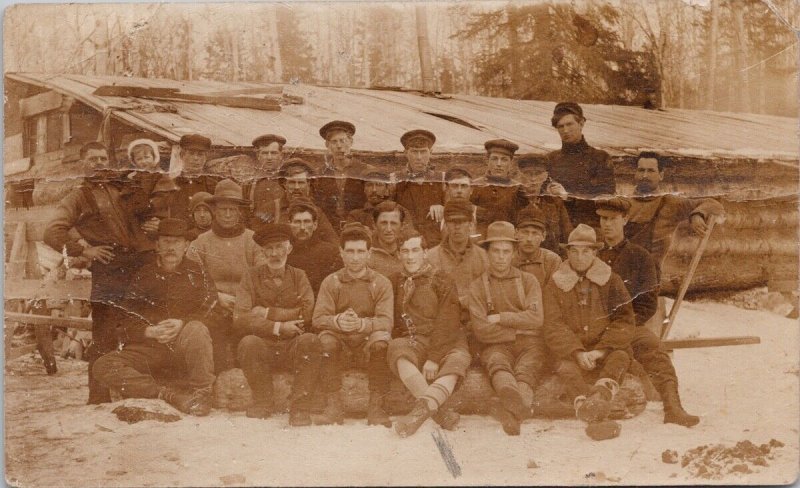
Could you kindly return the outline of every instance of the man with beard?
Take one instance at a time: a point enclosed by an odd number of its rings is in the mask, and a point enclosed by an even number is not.
[[[397,237],[407,218],[405,210],[396,203],[391,201],[383,201],[373,209],[373,217],[375,224],[373,231],[373,244],[370,251],[369,267],[389,278],[401,271],[402,266],[399,259]]]
[[[631,297],[636,320],[631,343],[634,358],[642,365],[662,399],[664,407],[664,423],[672,423],[689,427],[699,424],[699,417],[689,414],[683,409],[679,395],[677,375],[669,355],[662,349],[660,339],[644,325],[656,313],[659,285],[655,262],[648,252],[640,246],[627,240],[624,231],[631,205],[628,200],[621,198],[597,201],[597,212],[600,217],[600,227],[606,247],[599,251],[598,256],[602,261],[611,266],[612,270],[621,277]]]
[[[143,265],[153,259],[153,244],[144,233],[124,196],[127,182],[121,178],[121,174],[108,170],[109,160],[107,148],[99,142],[91,142],[82,147],[80,153],[81,160],[90,172],[83,184],[69,193],[57,206],[44,234],[44,242],[54,249],[72,257],[83,256],[91,261],[92,283],[90,299],[92,307],[92,344],[87,352],[89,384],[89,404],[96,404],[110,401],[109,391],[94,379],[92,367],[98,358],[116,348],[118,343],[116,327],[119,319],[118,305],[130,283],[132,275]],[[83,245],[68,233],[73,227],[88,246]]]
[[[319,334],[323,354],[319,382],[327,398],[327,404],[322,414],[311,417],[316,425],[343,424],[344,411],[342,401],[343,348],[358,357],[368,356],[367,367],[370,394],[367,415],[368,425],[383,425],[390,428],[392,423],[383,407],[384,398],[389,389],[391,377],[387,361],[387,350],[393,324],[393,294],[391,282],[384,276],[369,268],[367,264],[371,245],[369,230],[360,223],[349,223],[343,228],[340,240],[340,252],[345,267],[323,279],[315,306],[312,323],[314,328]]]
[[[519,159],[518,165],[523,183],[523,190],[529,202],[528,208],[534,208],[542,212],[546,224],[545,233],[545,238],[541,245],[545,249],[556,253],[560,252],[559,244],[565,243],[573,228],[569,215],[562,199],[567,194],[563,186],[553,180],[548,176],[546,161],[530,157]]]
[[[602,195],[614,195],[616,190],[613,165],[607,152],[589,146],[582,133],[586,121],[581,106],[574,102],[560,102],[555,107],[551,122],[552,126],[557,129],[562,142],[562,149],[547,154],[549,177],[561,184],[570,196],[566,203],[572,224],[583,223],[597,228],[598,222],[595,212],[593,198]]]
[[[310,327],[314,303],[314,294],[304,272],[286,264],[288,255],[292,252],[290,228],[284,224],[264,224],[254,237],[266,257],[266,264],[249,268],[245,273],[237,290],[234,317],[234,326],[242,337],[238,345],[238,361],[253,393],[253,405],[247,409],[246,416],[253,418],[268,418],[274,411],[273,369],[288,366],[294,377],[290,399],[290,411],[289,422],[291,426],[311,426],[310,410],[311,394],[315,391],[321,359],[321,345],[316,335],[304,331]]]
[[[280,135],[272,134],[267,134],[256,137],[252,142],[256,157],[255,173],[251,182],[244,185],[243,190],[251,202],[253,215],[261,215],[274,205],[275,201],[283,198],[283,190],[278,180],[278,172],[283,163],[286,139]]]
[[[373,213],[374,208],[383,201],[393,201],[393,185],[390,181],[390,177],[388,173],[379,170],[375,170],[366,174],[364,178],[364,189],[366,202],[363,208],[353,210],[348,215],[347,222],[359,222],[371,229],[375,227],[375,223]],[[413,222],[407,209],[404,207],[406,218],[403,223],[403,229],[414,229]]]
[[[179,141],[179,158],[183,165],[180,175],[175,178],[174,182],[178,189],[171,194],[169,208],[170,217],[181,219],[188,222],[190,218],[189,211],[189,204],[191,196],[198,192],[213,193],[218,179],[206,173],[207,155],[211,148],[211,139],[198,134],[189,134],[181,137]]]
[[[518,241],[517,252],[514,258],[513,266],[536,277],[542,289],[548,284],[552,275],[558,268],[562,261],[557,254],[541,246],[547,236],[547,227],[546,218],[540,209],[530,206],[519,212],[516,229],[516,237]]]
[[[660,191],[660,185],[666,174],[667,159],[654,152],[642,152],[639,156],[634,177],[636,185],[634,197],[630,200],[631,205],[625,230],[625,234],[630,241],[643,247],[653,256],[659,276],[662,264],[671,244],[676,226],[682,222],[688,220],[693,231],[702,236],[706,231],[711,217],[724,218],[725,210],[719,202],[709,198],[693,200],[671,193]]]
[[[338,247],[331,242],[320,239],[317,229],[321,212],[315,205],[308,200],[297,199],[290,205],[286,214],[289,220],[289,224],[293,239],[293,249],[288,258],[288,264],[305,272],[316,296],[323,279],[343,266]]]
[[[168,218],[160,220],[156,245],[157,257],[155,262],[144,265],[135,274],[119,306],[124,314],[124,344],[119,350],[108,353],[94,363],[93,373],[100,383],[119,392],[125,398],[157,398],[165,401],[183,413],[198,416],[209,415],[211,408],[211,390],[215,379],[211,339],[206,325],[215,320],[216,291],[213,282],[200,264],[184,257],[189,244],[186,235],[189,227],[183,220]],[[186,372],[191,391],[160,386],[152,376],[153,371],[170,369],[179,363]]]
[[[323,211],[331,222],[339,229],[346,221],[348,213],[354,209],[363,207],[365,202],[363,176],[372,169],[367,165],[353,160],[351,153],[355,131],[355,126],[349,122],[336,120],[323,125],[318,132],[324,140],[328,153],[326,157],[325,166],[315,180],[315,194],[313,199]]]
[[[500,403],[492,405],[491,414],[500,422],[505,433],[509,435],[520,435],[520,423],[530,416],[534,389],[539,381],[546,357],[546,350],[542,332],[543,317],[541,289],[536,277],[511,266],[517,242],[513,225],[508,222],[494,222],[488,227],[486,239],[479,243],[487,249],[489,264],[487,270],[470,284],[470,310],[472,330],[481,347],[480,358],[495,391],[500,399]]]
[[[484,209],[490,222],[501,221],[513,222],[516,218],[517,209],[524,208],[528,203],[523,193],[520,183],[512,179],[513,157],[519,146],[513,142],[503,139],[497,139],[485,142],[487,170],[484,176],[477,179],[472,182],[473,189],[471,197],[472,203]]]
[[[407,162],[406,170],[398,176],[396,196],[396,201],[411,212],[407,220],[412,221],[431,246],[437,245],[441,239],[441,229],[434,213],[434,208],[442,204],[444,198],[441,172],[435,172],[430,164],[431,150],[436,138],[432,132],[416,128],[400,136]]]

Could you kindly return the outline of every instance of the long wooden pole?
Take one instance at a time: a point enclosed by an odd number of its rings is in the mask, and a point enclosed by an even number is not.
[[[416,26],[420,59],[420,64],[422,79],[422,83],[423,93],[433,93],[435,90],[434,83],[434,79],[431,50],[428,38],[427,18],[425,6],[421,4],[416,4]]]

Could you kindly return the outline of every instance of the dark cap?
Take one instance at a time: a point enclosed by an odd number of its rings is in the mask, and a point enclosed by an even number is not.
[[[463,218],[470,221],[473,219],[473,205],[469,200],[461,198],[454,198],[447,201],[444,206],[443,215],[445,221]]]
[[[389,173],[385,171],[377,170],[373,170],[363,175],[363,179],[369,181],[375,181],[385,183],[391,183],[391,178]]]
[[[603,215],[609,213],[609,212],[622,214],[623,216],[627,214],[631,207],[630,201],[621,197],[612,197],[610,198],[600,199],[596,201],[596,213],[599,215]]]
[[[553,127],[555,127],[560,119],[565,115],[571,114],[575,115],[579,118],[584,118],[583,111],[581,107],[577,103],[573,102],[561,102],[556,104],[551,121]]]
[[[372,243],[370,230],[363,224],[359,222],[347,222],[342,228],[340,239],[341,247],[343,248],[345,243],[349,241],[358,241],[363,240],[367,242],[367,247],[370,248]]]
[[[508,154],[513,157],[515,152],[519,149],[518,145],[508,140],[504,139],[493,139],[495,140],[490,140],[485,143],[485,148],[488,153],[492,151],[499,151],[504,152]]]
[[[520,170],[531,168],[541,168],[547,171],[547,162],[544,158],[528,157],[524,157],[517,160],[517,165]]]
[[[179,237],[188,238],[189,227],[185,220],[174,218],[167,218],[160,220],[156,236],[163,237]]]
[[[205,205],[206,207],[211,208],[207,200],[213,197],[210,193],[201,191],[194,194],[190,197],[189,202],[189,208],[190,212],[194,212],[197,207],[201,205]]]
[[[256,147],[265,146],[270,144],[277,141],[282,148],[286,143],[286,139],[280,135],[272,134],[266,134],[256,137],[252,142],[252,146]]]
[[[328,140],[328,134],[333,131],[343,131],[347,133],[352,137],[356,131],[355,127],[352,123],[345,121],[335,120],[325,124],[319,129],[319,133],[323,139]]]
[[[435,135],[429,131],[421,129],[415,129],[417,130],[412,130],[405,133],[401,136],[400,141],[404,148],[413,147],[425,147],[429,148],[432,147],[436,140]]]
[[[537,227],[543,230],[546,230],[546,218],[544,212],[540,209],[536,207],[526,207],[519,212],[516,222],[518,229],[530,226]]]
[[[287,215],[290,220],[295,213],[307,211],[311,214],[314,221],[318,220],[319,214],[319,209],[311,199],[306,197],[296,197],[291,200],[288,208]]]
[[[310,176],[314,174],[313,168],[304,160],[298,158],[294,158],[285,162],[281,165],[278,173],[280,177],[285,178],[305,171]]]
[[[460,179],[465,177],[471,180],[472,176],[467,169],[460,167],[452,167],[446,171],[444,177],[446,182],[449,182],[455,179]]]
[[[204,136],[197,134],[187,134],[180,137],[179,145],[182,148],[203,150],[207,151],[211,149],[211,140]]]
[[[260,246],[264,246],[273,242],[290,241],[292,236],[291,229],[288,224],[274,223],[266,223],[257,227],[252,239]]]

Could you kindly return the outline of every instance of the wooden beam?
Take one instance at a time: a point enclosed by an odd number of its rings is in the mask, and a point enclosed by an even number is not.
[[[24,118],[40,114],[45,112],[59,109],[62,105],[63,98],[61,94],[54,91],[49,91],[20,100],[20,106],[21,116]]]
[[[5,312],[5,320],[11,322],[17,322],[34,325],[46,325],[60,327],[65,327],[86,330],[91,330],[93,321],[89,318],[79,317],[56,317],[40,315],[12,312]]]
[[[98,87],[92,94],[100,96],[130,97],[179,102],[201,103],[240,108],[249,108],[261,110],[281,111],[281,95],[263,95],[259,97],[221,96],[213,94],[197,94],[183,93],[176,89],[148,88],[115,85]]]
[[[662,341],[662,347],[666,350],[697,348],[715,347],[760,344],[761,342],[760,337],[756,336],[739,336],[737,337],[724,337],[702,338],[672,339]]]

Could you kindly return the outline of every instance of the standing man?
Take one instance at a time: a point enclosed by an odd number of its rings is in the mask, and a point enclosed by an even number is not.
[[[391,377],[387,361],[387,350],[393,324],[393,295],[391,282],[384,276],[371,269],[367,265],[372,240],[367,228],[357,223],[349,223],[342,230],[340,250],[344,268],[330,275],[322,282],[315,307],[312,322],[314,330],[318,331],[323,353],[319,383],[327,395],[327,404],[323,414],[313,418],[315,424],[342,424],[344,415],[341,394],[343,366],[341,357],[342,349],[347,348],[352,355],[368,354],[367,368],[370,394],[367,415],[368,425],[383,425],[390,428],[392,423],[383,407],[383,400],[388,391]]]
[[[598,257],[612,268],[612,271],[621,277],[632,299],[632,305],[636,319],[631,342],[633,356],[644,368],[662,399],[664,407],[664,423],[673,423],[689,427],[699,424],[699,417],[689,414],[683,409],[678,391],[678,381],[675,369],[669,356],[662,348],[660,339],[645,325],[656,312],[659,287],[658,275],[654,260],[644,248],[627,240],[624,231],[631,205],[628,200],[619,197],[608,200],[597,201],[597,213],[600,217],[600,228],[606,247],[599,251]]]
[[[187,238],[188,226],[184,221],[168,218],[160,221],[157,233],[157,259],[138,270],[133,278],[120,307],[124,314],[124,344],[121,349],[104,355],[94,363],[93,372],[98,381],[107,387],[117,390],[125,398],[160,398],[187,415],[204,416],[210,414],[212,386],[215,379],[211,338],[206,325],[216,320],[215,306],[217,302],[214,283],[199,263],[184,257],[189,244]],[[158,385],[151,374],[155,370],[172,368],[177,361],[186,369],[190,392]]]
[[[573,401],[578,419],[591,423],[605,420],[610,412],[612,400],[619,388],[619,384],[631,361],[629,350],[635,319],[630,297],[621,278],[595,255],[602,244],[597,243],[595,229],[580,223],[570,235],[567,246],[567,258],[553,275],[544,293],[545,336],[548,347],[556,359],[556,374],[564,385],[567,397]]]
[[[486,239],[480,242],[487,250],[489,261],[488,269],[470,285],[470,312],[472,329],[481,346],[480,357],[495,391],[500,399],[500,405],[492,405],[492,412],[508,435],[520,435],[520,423],[530,415],[534,389],[539,381],[546,357],[546,350],[542,332],[543,318],[541,287],[535,277],[512,266],[517,241],[513,224],[507,222],[495,222],[489,225]]]
[[[427,246],[424,237],[417,230],[402,231],[398,238],[399,252],[403,268],[402,272],[393,277],[393,286],[395,298],[394,337],[388,347],[389,366],[417,400],[412,411],[395,424],[395,429],[401,437],[412,436],[429,417],[446,430],[455,430],[459,419],[458,414],[443,407],[454,390],[459,379],[464,377],[471,361],[466,338],[460,322],[460,306],[454,284],[442,272],[434,269],[425,259]]]
[[[306,426],[312,424],[309,411],[311,395],[315,390],[321,359],[321,348],[317,335],[305,332],[310,327],[314,304],[314,295],[304,271],[286,265],[288,255],[292,252],[290,228],[284,224],[266,224],[259,229],[254,238],[263,251],[267,261],[262,265],[249,268],[243,277],[236,294],[236,306],[234,314],[234,327],[243,338],[238,345],[238,361],[253,392],[254,403],[245,414],[252,418],[268,418],[274,411],[273,369],[288,366],[294,377],[290,399],[290,412],[289,423],[293,426]]]
[[[109,392],[93,378],[93,365],[98,358],[116,348],[118,344],[116,327],[119,319],[119,305],[135,272],[142,266],[153,259],[153,243],[148,239],[123,196],[125,183],[117,173],[109,170],[109,160],[107,148],[99,142],[90,142],[80,149],[80,158],[90,173],[82,185],[72,190],[57,206],[44,234],[44,242],[54,249],[71,257],[83,256],[91,261],[92,282],[90,299],[92,307],[92,344],[87,352],[89,385],[89,404],[110,402]],[[74,228],[88,245],[84,245],[68,233]]]
[[[375,223],[373,213],[374,208],[383,201],[396,201],[393,197],[394,193],[394,186],[390,180],[390,176],[387,172],[380,170],[376,170],[368,172],[364,177],[364,189],[366,200],[363,208],[353,210],[349,213],[347,218],[348,222],[359,222],[371,229],[375,227]],[[403,225],[404,228],[414,228],[410,212],[404,207],[406,218]]]
[[[348,213],[354,209],[363,207],[365,202],[363,177],[371,168],[367,165],[353,160],[351,152],[356,127],[350,122],[336,120],[322,126],[319,131],[320,136],[324,139],[327,151],[325,166],[315,181],[315,195],[314,199],[336,228],[340,229],[346,220]]]
[[[512,179],[513,158],[515,153],[520,147],[516,144],[503,138],[485,142],[487,170],[484,176],[477,179],[473,182],[473,188],[471,200],[474,204],[485,209],[490,222],[501,221],[513,222],[516,218],[517,209],[524,208],[528,203],[523,193],[520,183]]]
[[[529,202],[528,208],[534,207],[542,212],[546,222],[546,233],[542,247],[556,253],[560,252],[560,244],[566,243],[566,239],[573,229],[571,221],[563,200],[567,195],[566,189],[561,185],[550,178],[547,169],[547,164],[544,159],[529,157],[518,160],[518,165],[523,181],[523,190]]]
[[[265,134],[255,138],[252,142],[255,152],[256,163],[254,178],[244,186],[244,193],[251,202],[253,215],[258,216],[264,214],[276,200],[283,198],[283,190],[278,180],[278,172],[283,163],[286,140],[283,136],[272,134]]]
[[[435,136],[432,132],[421,129],[414,129],[402,135],[400,141],[404,148],[407,164],[405,172],[399,175],[396,194],[396,201],[410,211],[410,218],[432,247],[436,245],[441,241],[441,231],[440,226],[435,217],[433,208],[442,204],[444,197],[442,185],[442,174],[434,171],[430,164],[431,154],[431,149],[436,140]]]
[[[661,267],[671,244],[677,225],[684,221],[689,221],[694,232],[702,236],[706,231],[711,217],[723,218],[725,214],[723,206],[716,200],[709,198],[693,200],[672,193],[660,191],[660,184],[664,179],[668,160],[654,152],[642,152],[639,156],[634,177],[636,186],[625,230],[626,235],[630,241],[639,245],[652,254],[660,277]]]
[[[550,177],[562,185],[570,196],[566,203],[571,221],[575,226],[581,222],[596,228],[598,224],[592,199],[601,195],[614,195],[616,190],[613,164],[610,160],[608,153],[588,145],[582,133],[586,121],[581,106],[574,102],[561,102],[556,105],[551,121],[552,126],[557,129],[562,142],[562,148],[547,155]]]
[[[373,209],[373,219],[375,223],[373,231],[374,242],[370,250],[369,267],[389,278],[401,271],[402,265],[399,258],[397,238],[406,221],[407,217],[404,209],[394,201],[383,201]]]
[[[343,266],[338,246],[330,241],[321,239],[317,230],[321,212],[310,200],[302,199],[297,199],[290,205],[286,214],[292,235],[292,243],[293,249],[288,258],[288,264],[305,272],[315,295],[318,291],[323,279]]]
[[[530,206],[521,211],[518,216],[516,230],[516,237],[518,241],[517,252],[514,257],[513,266],[523,271],[534,275],[542,288],[548,284],[552,275],[558,268],[562,261],[557,254],[541,246],[547,235],[547,225],[546,218],[540,209]]]
[[[208,154],[211,148],[211,139],[199,134],[189,134],[181,137],[179,141],[179,158],[183,165],[180,175],[175,178],[174,182],[178,189],[172,193],[169,206],[169,216],[182,219],[188,222],[190,218],[189,207],[191,197],[198,192],[205,192],[213,194],[218,179],[207,174],[206,165]]]

